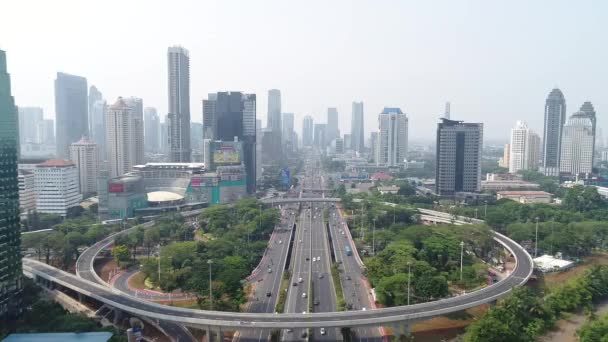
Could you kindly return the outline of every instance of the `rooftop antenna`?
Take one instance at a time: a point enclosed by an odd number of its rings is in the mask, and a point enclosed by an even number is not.
[[[450,102],[446,102],[445,108],[445,112],[444,116],[446,119],[450,119]]]

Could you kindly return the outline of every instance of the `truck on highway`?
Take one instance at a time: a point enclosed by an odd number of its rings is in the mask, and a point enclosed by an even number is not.
[[[352,255],[352,251],[350,247],[351,246],[345,246],[345,251],[347,256],[351,256]]]

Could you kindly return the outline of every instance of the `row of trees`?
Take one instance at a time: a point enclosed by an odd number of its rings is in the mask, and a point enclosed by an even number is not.
[[[402,305],[407,304],[407,294],[408,274],[410,278],[411,303],[422,302],[446,296],[448,292],[448,281],[456,283],[460,281],[460,268],[461,242],[465,243],[463,258],[463,281],[460,285],[467,287],[477,286],[486,281],[487,266],[478,263],[475,255],[489,255],[491,251],[491,237],[488,227],[479,225],[466,227],[449,225],[433,226],[394,224],[386,231],[388,243],[377,255],[366,259],[367,275],[375,286],[379,302],[387,306]]]
[[[513,294],[506,299],[497,306],[489,310],[485,316],[468,327],[464,340],[468,342],[495,341],[516,342],[520,341],[524,342],[533,341],[539,336],[554,326],[556,320],[560,318],[564,313],[573,312],[583,308],[587,311],[592,311],[593,303],[608,296],[608,265],[599,265],[591,268],[581,276],[573,279],[565,284],[553,289],[544,295],[528,288],[522,288],[514,290]],[[586,341],[601,341],[594,339],[590,339]]]
[[[592,319],[583,325],[577,332],[578,337],[580,342],[603,342],[607,340],[608,332],[608,313],[599,318],[592,317]]]
[[[121,225],[106,225],[96,224],[90,218],[83,218],[66,220],[59,224],[55,224],[52,231],[39,233],[28,234],[22,235],[22,248],[27,249],[33,249],[40,260],[44,259],[47,264],[53,264],[64,269],[68,267],[78,258],[81,248],[92,244],[102,239],[106,236],[121,229]]]
[[[237,312],[239,305],[245,302],[242,281],[258,264],[267,246],[269,237],[280,217],[278,210],[260,208],[260,203],[254,199],[245,199],[236,202],[233,206],[223,205],[211,207],[204,211],[199,218],[200,228],[196,235],[197,241],[174,242],[161,248],[161,279],[158,278],[158,259],[144,260],[142,270],[150,280],[160,285],[164,290],[171,291],[178,288],[199,293],[199,305],[204,308],[209,308],[209,268],[211,267],[213,285],[213,309]]]

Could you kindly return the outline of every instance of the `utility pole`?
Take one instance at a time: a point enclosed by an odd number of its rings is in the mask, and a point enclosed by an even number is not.
[[[363,220],[364,204],[362,200],[361,205],[361,219],[360,217],[361,222],[361,226],[360,228],[362,240],[363,240],[365,235],[364,236],[363,223],[364,222]]]
[[[397,223],[396,222],[396,212],[395,214],[396,210],[396,206],[397,205],[393,206],[393,224]]]
[[[460,245],[461,247],[460,264],[460,282],[462,282],[463,274],[463,255],[464,245],[464,241],[461,241]]]
[[[213,303],[212,284],[212,267],[213,261],[210,259],[207,260],[207,261],[209,268],[209,292],[210,302],[209,300],[210,311],[213,310]]]
[[[161,248],[160,244],[157,245],[158,249],[158,283],[160,289],[161,275]]]
[[[408,261],[407,266],[408,264],[408,280],[407,297],[407,304],[409,307],[410,303],[410,293],[411,275],[411,262]]]
[[[479,209],[475,208],[475,219],[479,218],[478,217],[478,210]]]
[[[487,201],[485,201],[484,204],[484,219],[488,218],[487,217]]]
[[[536,217],[536,221],[535,236],[535,245],[534,256],[536,259],[537,255],[538,239],[538,233],[539,221],[539,217]]]

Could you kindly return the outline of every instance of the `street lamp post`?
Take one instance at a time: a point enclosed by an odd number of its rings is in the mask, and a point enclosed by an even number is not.
[[[375,236],[376,222],[376,218],[373,219],[373,224],[372,241],[372,253],[375,257]]]
[[[411,275],[411,262],[409,262],[407,263],[408,267],[408,280],[407,297],[407,304],[409,307],[410,303],[410,293]]]
[[[208,258],[207,263],[209,266],[209,294],[210,300],[209,302],[210,310],[213,310],[213,303],[212,284],[212,266],[213,262],[210,258],[209,260]]]
[[[535,245],[534,256],[536,259],[537,255],[538,239],[538,231],[539,221],[539,217],[536,217],[536,221],[535,236]]]
[[[461,247],[460,264],[460,282],[462,282],[463,274],[463,255],[464,245],[464,241],[461,241],[460,245]]]
[[[161,275],[161,248],[160,244],[157,245],[158,249],[158,283],[160,289]]]
[[[487,217],[487,201],[485,201],[484,204],[484,219],[488,218]]]

